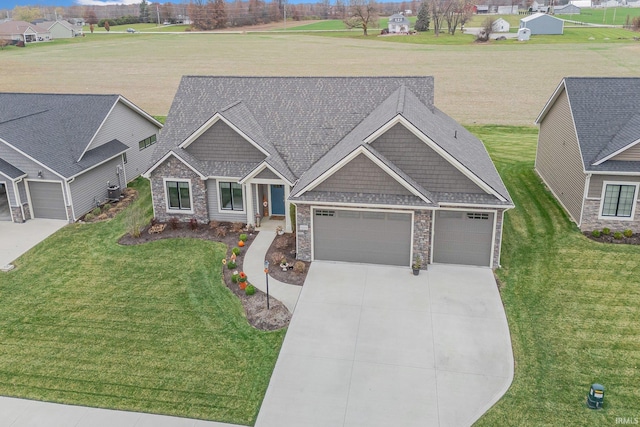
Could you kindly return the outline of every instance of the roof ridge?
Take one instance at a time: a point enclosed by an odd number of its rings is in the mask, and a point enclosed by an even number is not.
[[[396,111],[398,114],[402,114],[404,109],[405,98],[406,94],[406,87],[404,84],[400,86],[398,96],[398,102],[397,104]]]
[[[2,121],[0,121],[0,124],[5,124],[14,121],[33,116],[44,113],[49,111],[51,109],[46,109],[39,111],[35,112],[25,115],[12,118]]]
[[[220,112],[225,112],[229,110],[242,103],[244,101],[240,100],[238,100],[220,109]]]

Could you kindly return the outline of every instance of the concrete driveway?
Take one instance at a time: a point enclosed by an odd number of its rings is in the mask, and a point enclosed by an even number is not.
[[[513,358],[507,322],[492,271],[482,268],[441,265],[429,266],[429,271],[414,277],[407,268],[322,262],[315,261],[311,267],[289,328],[256,423],[256,427],[319,426],[469,426],[506,392],[513,378]]]
[[[69,223],[63,220],[41,219],[33,219],[22,223],[15,223],[8,221],[0,221],[0,267],[4,266],[12,262],[24,253],[43,240]]]

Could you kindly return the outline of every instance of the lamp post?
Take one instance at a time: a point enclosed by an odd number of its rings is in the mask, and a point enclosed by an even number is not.
[[[266,259],[264,262],[264,269],[266,280],[266,288],[267,302],[267,306],[268,310],[270,309],[269,304],[269,292],[268,273],[269,263]]]

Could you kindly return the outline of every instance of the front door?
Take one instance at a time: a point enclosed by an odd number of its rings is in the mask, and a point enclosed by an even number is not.
[[[271,197],[271,215],[285,215],[284,189],[284,185],[270,185]]]

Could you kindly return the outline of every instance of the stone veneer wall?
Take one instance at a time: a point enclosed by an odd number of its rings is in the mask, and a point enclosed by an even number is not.
[[[68,217],[68,222],[70,223],[74,223],[73,210],[72,206],[66,206],[67,215]]]
[[[592,231],[597,229],[600,230],[605,227],[610,228],[612,232],[619,231],[623,231],[630,228],[634,233],[640,232],[640,201],[636,205],[634,220],[632,220],[599,219],[600,206],[601,200],[584,200],[582,219],[580,227],[581,231]]]
[[[432,216],[433,212],[429,210],[425,211],[417,210],[414,214],[414,225],[413,254],[414,260],[418,255],[421,259],[421,269],[426,270],[430,260],[431,242]]]
[[[296,205],[296,221],[297,259],[305,261],[311,261],[311,209],[309,205],[304,204]],[[302,228],[306,225],[307,229],[303,231]]]
[[[30,206],[26,201],[24,204],[23,202],[24,218],[26,220],[31,218]]]
[[[206,183],[198,175],[179,160],[174,157],[170,157],[151,173],[151,190],[155,215],[158,221],[163,222],[169,221],[172,217],[176,217],[180,222],[187,222],[194,218],[201,223],[209,223],[209,216],[206,195]],[[163,178],[187,179],[191,180],[192,213],[176,211],[171,211],[167,212],[166,206],[164,182]]]
[[[20,208],[21,207],[11,207],[12,222],[19,223],[25,222],[22,216],[22,212]]]
[[[502,238],[503,222],[503,215],[504,209],[498,209],[495,214],[496,216],[495,234],[495,238],[493,252],[493,269],[500,268],[501,242]]]

